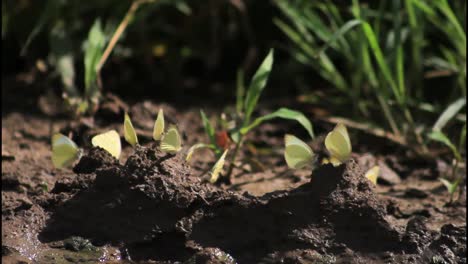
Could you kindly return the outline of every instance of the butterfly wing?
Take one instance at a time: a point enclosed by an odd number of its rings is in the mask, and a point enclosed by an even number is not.
[[[346,127],[342,124],[338,124],[332,131],[328,133],[325,139],[325,145],[332,158],[334,158],[341,162],[345,162],[350,158],[351,152],[351,145],[348,133]]]
[[[314,157],[314,154],[311,148],[304,142],[298,138],[292,135],[287,134],[285,137],[285,152],[284,156],[287,164],[290,168],[299,169],[306,165],[311,163]]]
[[[323,158],[321,163],[322,165],[327,164],[331,164],[335,167],[340,165],[342,163],[334,157],[333,156],[329,158]]]
[[[376,165],[370,169],[365,173],[365,177],[371,181],[374,185],[377,185],[377,179],[379,175],[380,171],[380,167]]]
[[[58,133],[52,137],[52,162],[56,168],[60,168],[68,166],[72,164],[79,156],[79,149],[75,143],[69,138],[62,134]]]
[[[181,141],[180,136],[176,128],[174,127],[168,130],[166,134],[162,137],[160,145],[161,150],[173,154],[177,153],[181,148]]]
[[[118,133],[114,130],[110,130],[110,131],[100,134],[97,135],[92,138],[92,145],[95,146],[100,147],[104,149],[110,153],[111,155],[117,159],[119,158],[121,151],[121,146],[120,137]]]
[[[335,127],[335,129],[343,138],[345,142],[344,146],[345,150],[345,152],[349,153],[348,156],[349,159],[352,149],[351,143],[347,129],[345,125],[340,123]]]
[[[124,137],[127,142],[133,146],[135,146],[137,143],[138,145],[138,140],[137,135],[130,118],[128,114],[126,112],[124,120]]]
[[[155,121],[153,132],[153,139],[156,140],[161,140],[164,130],[164,116],[163,109],[161,108],[158,113],[157,118]]]
[[[227,148],[218,160],[213,167],[210,172],[211,177],[210,180],[211,183],[215,183],[217,181],[222,170],[225,162],[225,158],[228,151]]]

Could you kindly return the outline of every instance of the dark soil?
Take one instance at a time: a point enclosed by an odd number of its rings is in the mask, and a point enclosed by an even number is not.
[[[109,263],[387,263],[466,263],[466,193],[453,204],[448,204],[449,197],[437,178],[450,168],[442,161],[417,160],[403,154],[404,150],[393,146],[395,155],[378,156],[384,145],[368,145],[355,151],[354,159],[338,167],[324,165],[312,170],[287,170],[281,152],[283,134],[301,130],[287,122],[263,125],[247,139],[252,143],[242,154],[231,185],[211,185],[204,180],[205,172],[213,164],[214,156],[209,152],[198,151],[189,165],[184,161],[185,151],[193,143],[206,141],[196,108],[178,112],[169,105],[154,105],[148,101],[128,107],[123,103],[105,108],[93,119],[85,119],[72,122],[42,115],[23,114],[12,111],[2,115],[2,258],[5,263],[95,263],[101,261]],[[140,135],[141,146],[135,148],[125,147],[119,162],[101,149],[89,147],[89,138],[97,132],[112,128],[121,131],[124,110],[129,110]],[[184,132],[184,150],[175,155],[163,154],[151,140],[151,131],[157,109],[163,106],[170,123],[177,123],[180,131]],[[71,134],[78,144],[85,147],[85,154],[72,169],[54,170],[50,160],[50,135],[52,130]],[[364,177],[364,171],[376,164],[386,169],[376,187]],[[311,144],[318,153],[323,152],[320,137]],[[324,130],[331,128],[332,124],[321,124]]]

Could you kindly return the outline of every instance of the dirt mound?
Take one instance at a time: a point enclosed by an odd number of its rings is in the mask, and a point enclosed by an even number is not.
[[[360,256],[361,252],[381,260],[385,256],[400,263],[412,263],[437,256],[447,261],[463,260],[462,254],[466,251],[465,243],[459,244],[467,230],[451,226],[444,227],[441,233],[429,232],[419,220],[411,221],[406,228],[393,223],[387,213],[386,204],[378,199],[373,190],[373,186],[364,176],[356,162],[352,161],[338,167],[328,165],[322,166],[313,171],[311,181],[293,190],[273,192],[260,197],[228,191],[202,182],[199,177],[192,176],[182,154],[172,155],[161,152],[155,144],[147,147],[138,146],[123,166],[101,149],[94,148],[87,153],[74,168],[76,175],[57,182],[52,192],[54,197],[50,198],[52,215],[44,230],[40,234],[40,241],[47,242],[62,240],[71,236],[78,236],[87,238],[97,245],[109,243],[120,246],[134,260],[184,261],[195,263],[308,263],[317,257],[344,258]],[[62,203],[56,203],[56,199],[62,199]]]

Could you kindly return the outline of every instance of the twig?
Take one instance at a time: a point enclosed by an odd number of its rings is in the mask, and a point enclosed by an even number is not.
[[[99,62],[96,67],[97,80],[98,84],[100,90],[102,90],[102,83],[100,75],[101,70],[111,53],[120,37],[125,30],[136,11],[141,4],[152,2],[154,2],[157,0],[135,0],[130,7],[125,16],[115,31],[113,35],[101,57]]]

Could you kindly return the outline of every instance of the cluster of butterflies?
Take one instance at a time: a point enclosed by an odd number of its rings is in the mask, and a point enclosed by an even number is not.
[[[351,144],[346,127],[342,124],[338,124],[332,131],[328,133],[325,139],[325,146],[330,155],[329,159],[326,158],[322,160],[322,164],[330,163],[335,167],[347,161],[351,155]],[[285,137],[285,150],[284,154],[287,165],[291,168],[296,169],[302,168],[315,162],[315,155],[311,148],[304,142],[293,135],[287,134]],[[52,161],[55,167],[60,168],[68,166],[81,157],[83,151],[71,139],[62,134],[58,133],[52,137]],[[181,138],[177,129],[175,126],[170,126],[168,130],[164,132],[165,125],[163,110],[160,108],[155,122],[153,132],[153,139],[160,142],[160,149],[166,153],[174,154],[181,150]],[[115,130],[111,130],[104,133],[99,134],[93,137],[91,141],[92,145],[104,149],[117,159],[120,157],[121,149],[120,135]],[[128,114],[125,114],[124,123],[124,137],[127,142],[133,146],[138,145],[138,137]],[[228,150],[227,148],[214,165],[210,172],[211,177],[210,182],[216,182],[223,167]],[[365,175],[370,181],[376,184],[380,168],[374,165]]]
[[[52,137],[52,161],[55,167],[58,168],[69,166],[81,157],[83,151],[69,138],[62,134],[58,133]],[[170,126],[168,130],[164,132],[165,127],[164,114],[162,109],[160,109],[155,122],[153,130],[153,139],[160,142],[160,149],[165,152],[172,154],[176,153],[182,149],[181,142],[181,138],[177,129],[175,126]],[[104,133],[94,136],[91,141],[92,145],[104,149],[117,159],[119,159],[121,152],[121,145],[120,136],[115,130],[111,130]],[[124,138],[130,145],[135,146],[138,144],[138,137],[130,118],[126,112],[124,119]],[[227,152],[227,148],[210,171],[211,176],[210,181],[213,182],[217,181],[219,175],[222,170]]]
[[[52,138],[52,161],[55,167],[60,168],[68,166],[81,157],[83,151],[77,145],[77,144],[63,134],[57,133]],[[181,149],[181,138],[175,126],[172,126],[164,133],[164,117],[163,110],[160,108],[153,130],[153,139],[160,142],[160,149],[166,152],[173,154],[177,152]],[[91,140],[92,145],[104,149],[117,159],[120,157],[121,151],[121,145],[120,136],[115,130],[111,130],[94,136]],[[127,113],[125,114],[124,125],[124,136],[127,142],[133,146],[138,145],[138,137]]]
[[[330,132],[327,135],[325,139],[325,146],[331,157],[322,159],[322,164],[330,163],[334,166],[337,166],[347,161],[351,156],[352,147],[351,146],[351,142],[345,125],[341,124],[337,124],[335,128]],[[299,169],[314,163],[316,158],[314,153],[310,147],[303,141],[293,135],[287,134],[285,137],[285,150],[284,154],[287,165],[291,168],[295,169]],[[380,172],[380,168],[377,166],[373,166],[370,170],[366,172],[365,177],[369,179],[372,183],[377,184],[377,178]]]

